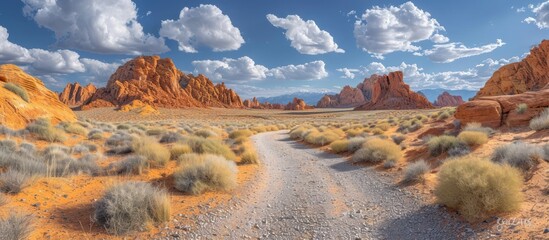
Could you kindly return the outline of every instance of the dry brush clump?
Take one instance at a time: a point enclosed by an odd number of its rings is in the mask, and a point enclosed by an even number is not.
[[[485,132],[471,131],[463,131],[456,137],[459,139],[467,144],[467,145],[472,146],[476,146],[484,144],[489,141],[488,140],[488,136]]]
[[[64,131],[60,129],[53,127],[49,119],[41,118],[29,124],[26,129],[31,133],[37,136],[38,139],[47,141],[52,142],[64,142],[67,138]]]
[[[422,180],[424,176],[430,169],[430,167],[428,163],[422,159],[420,160],[415,162],[408,165],[404,171],[404,175],[403,182],[408,183],[416,182]]]
[[[181,142],[191,147],[192,151],[199,154],[210,154],[219,155],[229,160],[236,160],[236,155],[228,146],[223,144],[220,140],[216,139],[212,139],[195,136],[188,136]]]
[[[192,149],[189,145],[178,143],[177,143],[173,145],[172,146],[170,149],[170,159],[174,160],[175,159],[180,158],[178,157],[184,154],[192,153]]]
[[[152,166],[164,166],[170,159],[170,151],[164,146],[158,142],[154,138],[144,137],[139,137],[134,139],[132,143],[132,148],[133,152],[146,158]]]
[[[106,228],[108,232],[119,235],[134,231],[141,231],[146,229],[153,224],[157,224],[169,221],[171,210],[170,197],[166,190],[155,187],[149,183],[141,182],[127,182],[117,184],[107,189],[102,198],[98,200],[95,206],[94,219]]]
[[[320,146],[324,146],[331,143],[336,140],[340,139],[341,137],[336,130],[332,129],[325,129],[324,131],[320,131],[316,129],[313,129],[304,134],[304,138],[305,142],[315,145]]]
[[[27,102],[29,102],[30,99],[28,94],[26,90],[19,85],[14,83],[8,82],[9,83],[5,83],[3,87],[8,90],[19,96],[22,99]]]
[[[353,154],[352,159],[355,162],[359,162],[378,163],[384,161],[398,161],[402,156],[402,152],[400,147],[390,140],[377,138],[373,138],[368,140],[363,144],[362,148],[357,151]]]
[[[542,130],[549,129],[549,108],[545,108],[540,114],[540,115],[530,120],[530,128],[533,130],[538,131]]]
[[[220,156],[212,155],[205,155],[199,156],[193,159],[188,159],[184,161],[181,161],[181,166],[174,174],[174,178],[175,188],[183,192],[190,194],[200,194],[206,191],[232,190],[236,185],[236,177],[237,169],[235,163]]]
[[[488,127],[483,127],[480,123],[474,122],[470,123],[469,123],[464,127],[463,131],[474,132],[482,132],[489,136],[493,135],[495,132],[492,128]]]
[[[542,150],[538,146],[522,142],[517,142],[505,145],[496,148],[493,153],[491,160],[497,163],[507,164],[522,171],[524,174],[529,175],[533,171],[535,167],[543,157]]]
[[[459,159],[445,161],[438,175],[438,183],[435,190],[435,194],[438,202],[458,211],[466,219],[470,221],[477,221],[494,214],[514,211],[519,209],[522,201],[522,192],[521,192],[523,181],[519,171],[508,165],[502,165],[493,163],[485,159],[480,159],[473,156],[466,156]]]
[[[11,213],[5,218],[0,219],[0,239],[13,240],[19,240],[28,239],[30,235],[34,229],[33,219],[32,215],[24,214],[17,214],[13,212],[9,212]]]
[[[84,127],[78,123],[67,123],[63,125],[65,132],[78,135],[85,136],[88,134],[88,130]]]
[[[333,142],[329,145],[332,152],[337,153],[341,153],[349,151],[349,140],[345,139],[341,140],[337,140]]]
[[[516,111],[518,114],[522,114],[526,113],[526,112],[528,109],[528,105],[525,103],[520,103],[522,104],[518,104],[516,110]]]
[[[469,148],[467,144],[462,140],[453,136],[441,135],[443,136],[432,137],[427,143],[429,151],[432,156],[438,156],[446,152],[452,156],[463,155],[469,152]]]

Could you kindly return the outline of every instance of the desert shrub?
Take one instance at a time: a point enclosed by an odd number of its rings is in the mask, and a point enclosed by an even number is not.
[[[543,157],[542,157],[544,160],[549,162],[549,144],[546,144],[542,146],[541,148],[542,154],[543,152]]]
[[[181,168],[174,173],[175,188],[183,192],[190,194],[199,194],[211,190],[232,190],[236,185],[236,177],[237,169],[235,163],[227,160],[221,156],[207,155],[200,159],[195,159],[183,163]]]
[[[111,164],[108,167],[108,171],[112,173],[119,174],[137,174],[139,175],[143,173],[144,169],[149,167],[149,163],[145,157],[136,155],[131,155],[133,156],[128,156],[121,160]]]
[[[387,160],[383,162],[383,167],[387,169],[392,168],[396,166],[397,162],[398,161],[394,160],[390,159],[392,160]]]
[[[516,110],[516,111],[518,114],[522,114],[526,113],[527,109],[528,109],[528,105],[525,103],[520,103],[522,104],[518,104]]]
[[[26,142],[22,142],[19,146],[20,149],[22,150],[30,153],[34,153],[36,150],[36,146],[34,144]]]
[[[66,136],[63,130],[53,127],[48,119],[45,119],[41,118],[43,119],[38,119],[27,126],[27,130],[31,133],[35,134],[36,135],[38,139],[47,141],[52,142],[63,142],[66,140]]]
[[[257,164],[259,163],[259,159],[257,154],[255,151],[251,150],[245,150],[241,156],[241,159],[240,164]]]
[[[362,135],[364,133],[364,129],[362,128],[352,128],[354,129],[350,129],[346,130],[346,132],[347,136],[352,137],[356,137]]]
[[[450,117],[451,116],[449,112],[445,111],[441,113],[440,113],[437,118],[437,120],[442,121],[440,120],[444,120]]]
[[[397,144],[401,144],[406,138],[406,136],[402,135],[392,135],[391,138],[393,141],[394,142]]]
[[[240,137],[245,137],[245,138],[249,137],[253,135],[253,132],[251,130],[247,129],[241,129],[243,130],[238,130],[234,131],[229,134],[229,138],[233,139],[242,138]]]
[[[540,114],[540,115],[534,118],[530,121],[530,128],[533,130],[538,131],[546,129],[549,129],[549,108],[545,108]]]
[[[377,128],[382,129],[380,130],[386,131],[390,128],[390,124],[388,123],[384,123],[386,122],[378,124],[377,123]]]
[[[295,128],[290,131],[290,138],[293,139],[299,140],[303,138],[303,136],[308,130],[308,128],[301,126],[296,128]]]
[[[148,160],[151,165],[156,166],[163,166],[169,161],[170,157],[170,152],[167,148],[156,141],[155,139],[147,137],[141,137],[135,139],[132,143],[132,148],[135,153],[139,155],[143,156]]]
[[[481,145],[487,142],[488,141],[488,137],[485,132],[468,131],[464,131],[459,134],[457,138],[461,140],[470,146]]]
[[[215,137],[219,136],[213,131],[208,129],[202,129],[195,132],[194,135],[199,136],[205,138]]]
[[[378,127],[371,129],[371,133],[375,135],[383,135],[385,131],[380,128],[376,128]]]
[[[348,151],[349,143],[349,141],[347,140],[336,140],[330,144],[330,149],[335,153],[340,153]]]
[[[7,151],[15,151],[17,148],[17,144],[14,140],[8,139],[3,139],[5,140],[0,140],[0,149]]]
[[[32,176],[23,172],[11,169],[10,169],[0,174],[0,191],[7,193],[15,194],[20,192],[21,190],[30,185],[30,183],[32,180]]]
[[[433,156],[438,156],[450,150],[459,149],[468,149],[468,147],[466,143],[460,139],[456,138],[457,137],[444,135],[442,136],[432,137],[427,143],[429,151],[432,157]]]
[[[232,150],[221,142],[217,140],[213,139],[208,139],[200,137],[191,136],[186,138],[182,142],[190,146],[194,153],[204,154],[207,153],[222,156],[230,160],[235,160],[236,156]]]
[[[180,156],[184,154],[192,153],[192,151],[191,147],[185,144],[176,144],[171,147],[170,152],[171,159],[176,159]]]
[[[538,146],[522,142],[517,142],[509,144],[496,148],[493,153],[491,160],[498,163],[505,163],[511,166],[519,169],[525,173],[529,173],[535,166],[542,157],[542,152]]]
[[[405,170],[403,182],[415,182],[423,179],[424,174],[428,172],[430,168],[428,163],[423,160],[420,160],[415,162],[408,165]]]
[[[360,149],[365,142],[366,142],[366,138],[360,137],[355,137],[348,140],[348,151],[352,153],[353,153]]]
[[[522,198],[522,178],[519,172],[515,169],[507,165],[501,165],[493,163],[484,159],[479,159],[470,155],[459,159],[445,161],[438,175],[438,183],[435,190],[435,195],[439,203],[455,209],[469,221],[474,221],[490,215],[519,209]]]
[[[116,129],[119,130],[129,130],[130,128],[130,126],[126,124],[121,124],[117,126]]]
[[[147,134],[145,135],[152,136],[158,136],[164,133],[165,131],[164,129],[160,128],[152,128],[154,129],[150,129],[145,132]]]
[[[366,162],[375,163],[392,160],[398,161],[402,156],[401,148],[392,141],[384,139],[373,138],[366,141],[361,149],[360,149],[353,154],[352,159],[355,162]]]
[[[87,154],[78,159],[74,159],[68,155],[63,151],[59,147],[56,151],[55,148],[50,148],[54,150],[48,151],[44,151],[44,160],[46,164],[46,176],[51,177],[64,177],[77,174],[82,174],[96,175],[100,172],[100,168],[95,161],[99,158],[93,154]]]
[[[65,132],[72,134],[78,134],[76,135],[86,136],[88,133],[87,129],[80,125],[75,123],[68,123],[64,128]]]
[[[2,206],[8,203],[9,200],[8,200],[7,196],[3,193],[0,192],[0,206]],[[1,235],[1,231],[0,233]]]
[[[164,134],[163,134],[159,142],[162,143],[172,143],[177,142],[183,140],[183,135],[180,134],[175,132],[168,132]]]
[[[170,198],[166,190],[155,187],[149,183],[141,182],[127,182],[117,184],[107,189],[102,198],[98,200],[95,206],[94,218],[101,224],[105,226],[108,232],[119,235],[134,231],[146,229],[150,224],[160,223],[169,221],[171,209],[170,202]]]
[[[201,155],[194,153],[186,153],[188,154],[183,154],[178,157],[177,162],[178,160],[178,165],[182,165],[196,161],[203,160],[205,155]]]
[[[477,132],[482,132],[486,134],[488,136],[490,136],[496,132],[491,128],[489,127],[483,127],[480,123],[474,122],[471,123],[468,123],[463,130],[463,131],[467,131],[472,132],[470,131]]]
[[[125,154],[130,153],[133,151],[132,144],[134,137],[131,135],[127,133],[121,132],[116,132],[108,138],[106,139],[105,143],[105,147],[107,147],[108,148],[107,153],[114,154]]]
[[[267,130],[267,128],[266,127],[262,125],[257,125],[259,126],[253,126],[251,129],[251,131],[259,133],[264,132],[268,131]]]
[[[87,138],[90,140],[98,140],[103,139],[103,131],[98,129],[93,129],[89,132],[88,133]]]
[[[306,136],[304,140],[308,143],[315,145],[323,146],[329,144],[334,141],[340,138],[337,134],[330,130],[323,131],[325,132],[312,131],[308,134]]]
[[[29,96],[26,90],[17,84],[13,83],[5,83],[3,87],[8,90],[19,96],[22,99],[27,102],[29,102]]]
[[[0,238],[8,240],[19,240],[28,239],[33,230],[34,230],[33,219],[32,215],[16,214],[12,212],[5,218],[0,219]]]

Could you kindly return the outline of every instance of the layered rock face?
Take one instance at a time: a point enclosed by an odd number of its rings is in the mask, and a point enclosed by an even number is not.
[[[512,63],[504,66],[497,70],[487,82],[483,88],[479,91],[475,97],[475,99],[486,96],[509,95],[523,93],[527,91],[536,91],[541,89],[549,83],[549,40],[543,40],[540,45],[532,49],[531,50],[529,55],[520,62]]]
[[[303,99],[294,98],[293,101],[288,103],[284,108],[284,110],[302,110],[313,109],[314,107],[307,105]]]
[[[512,127],[530,124],[529,121],[536,116],[538,116],[541,111],[549,106],[549,86],[539,91],[535,91],[512,95],[507,95],[484,97],[479,97],[472,101],[463,104],[458,107],[454,117],[460,120],[462,125],[473,122],[478,122],[486,126],[496,128],[503,125]],[[517,106],[522,103],[525,103],[529,108],[523,114],[516,112]]]
[[[356,110],[372,110],[395,109],[428,109],[433,108],[432,104],[423,96],[411,90],[409,86],[403,82],[403,74],[400,70],[395,72],[392,72],[387,75],[373,75],[365,80],[362,85],[360,85],[362,92],[363,90],[372,95],[368,102],[354,109]]]
[[[439,107],[447,107],[452,106],[450,107],[458,106],[464,103],[464,102],[461,96],[454,96],[450,94],[447,92],[443,92],[442,94],[438,96],[436,101],[433,104],[434,106]],[[426,97],[423,95],[422,95],[422,96]]]
[[[95,93],[97,89],[93,84],[89,84],[83,88],[78,82],[72,84],[68,83],[64,89],[59,95],[59,100],[67,105],[71,107],[74,106],[80,106],[88,103],[88,101],[92,98]]]
[[[353,88],[347,85],[343,88],[339,94],[333,95],[326,95],[317,103],[317,107],[322,108],[327,108],[336,107],[334,108],[343,107],[355,107],[365,103],[365,98],[363,93],[361,89],[357,88]]]
[[[137,100],[155,107],[175,108],[194,107],[214,107],[237,108],[244,107],[240,98],[233,90],[227,88],[223,83],[215,85],[207,78],[202,75],[194,76],[190,74],[187,75],[177,69],[170,58],[162,59],[157,56],[141,56],[129,61],[117,69],[117,70],[110,78],[105,88],[98,89],[89,102],[81,108],[123,106]]]
[[[49,118],[55,124],[61,121],[76,121],[76,116],[68,106],[59,101],[58,96],[53,92],[46,88],[42,81],[26,73],[17,66],[10,64],[0,65],[0,124],[16,129],[24,128],[29,122],[42,117]],[[28,102],[18,95],[4,87],[6,83],[14,83],[22,88],[26,91],[29,98]]]

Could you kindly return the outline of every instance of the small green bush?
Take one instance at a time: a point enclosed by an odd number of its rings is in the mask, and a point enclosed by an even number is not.
[[[493,214],[518,210],[522,201],[522,178],[519,172],[515,169],[507,165],[502,165],[496,164],[484,159],[479,159],[470,155],[459,159],[445,161],[438,175],[438,183],[435,189],[435,195],[438,202],[451,208],[455,209],[469,221],[476,221]]]
[[[528,105],[524,103],[520,103],[522,104],[517,105],[516,111],[518,114],[522,114],[526,113],[527,109],[528,109]]]
[[[29,102],[29,96],[26,90],[17,84],[13,83],[5,83],[4,86],[4,88],[14,93],[23,99],[24,101]]]

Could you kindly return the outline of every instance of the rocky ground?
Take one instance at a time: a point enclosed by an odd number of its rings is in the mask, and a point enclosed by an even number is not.
[[[438,205],[428,204],[419,196],[399,187],[388,177],[370,167],[349,164],[345,158],[308,147],[290,140],[285,131],[258,134],[252,138],[263,161],[261,171],[256,175],[256,179],[242,189],[243,194],[235,195],[227,204],[181,222],[193,222],[197,224],[186,224],[162,231],[159,238],[206,239],[247,239],[251,238],[276,239],[462,239],[475,237],[475,232],[469,225],[461,221]]]

